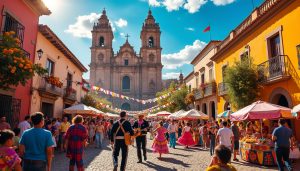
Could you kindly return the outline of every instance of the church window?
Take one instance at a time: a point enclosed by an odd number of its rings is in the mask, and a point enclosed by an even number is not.
[[[154,57],[156,57],[152,54],[150,54],[149,57],[149,62],[154,62]]]
[[[149,37],[148,42],[148,47],[150,47],[150,48],[154,47],[154,41],[153,37]]]
[[[155,90],[155,84],[153,80],[151,80],[149,84],[149,90],[152,92],[156,91]]]
[[[99,41],[99,45],[100,47],[104,47],[104,37],[101,36]]]
[[[124,76],[122,80],[122,88],[123,92],[129,92],[130,90],[130,80],[129,76]]]
[[[129,65],[129,63],[128,59],[125,59],[124,61],[124,65],[127,66]]]

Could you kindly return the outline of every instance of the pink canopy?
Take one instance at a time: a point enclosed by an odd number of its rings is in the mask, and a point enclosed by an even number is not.
[[[288,118],[293,118],[293,117],[291,113],[291,110],[292,109],[281,106],[269,103],[262,101],[257,101],[248,106],[245,107],[230,115],[230,120],[235,121],[249,120],[268,119]]]

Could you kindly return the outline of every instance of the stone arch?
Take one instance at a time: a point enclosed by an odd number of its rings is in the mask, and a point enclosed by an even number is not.
[[[209,105],[211,116],[213,119],[216,119],[216,105],[214,104],[217,104],[213,101],[211,101],[210,100]]]
[[[99,39],[99,45],[100,47],[104,47],[105,44],[103,43],[105,43],[104,38],[102,35]]]
[[[130,90],[130,77],[128,76],[123,76],[122,81],[122,91],[125,92],[129,92]]]
[[[148,40],[148,47],[152,48],[153,46],[154,48],[154,39],[151,35]]]
[[[292,99],[289,93],[288,92],[288,91],[281,87],[277,87],[279,88],[275,88],[272,92],[269,97],[269,102],[275,104],[291,108],[293,107],[292,100]]]
[[[202,103],[202,112],[206,114],[207,114],[207,107],[206,103]]]
[[[121,106],[122,111],[123,110],[130,111],[131,109],[131,108],[130,104],[126,102],[127,103],[123,103]]]
[[[227,100],[224,105],[224,109],[223,107],[224,111],[229,110],[231,110],[231,107],[229,102]]]

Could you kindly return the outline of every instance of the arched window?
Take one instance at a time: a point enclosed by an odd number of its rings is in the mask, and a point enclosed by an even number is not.
[[[205,114],[207,114],[207,108],[206,103],[203,103],[202,106],[202,112]]]
[[[150,48],[154,47],[154,41],[153,37],[149,37],[148,42],[148,47],[150,47]]]
[[[104,47],[104,37],[101,36],[99,40],[99,45],[100,47]]]
[[[123,103],[121,106],[122,111],[123,110],[130,111],[131,109],[131,107],[129,103]]]
[[[125,92],[129,92],[130,90],[130,80],[129,76],[124,76],[122,80],[122,90]]]
[[[155,90],[155,84],[153,80],[151,80],[149,84],[149,90],[152,92],[156,91]]]

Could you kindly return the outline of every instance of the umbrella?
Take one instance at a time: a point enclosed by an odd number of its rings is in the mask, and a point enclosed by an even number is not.
[[[182,110],[178,110],[180,111],[175,112],[167,117],[169,118],[167,119],[176,119],[179,117],[177,116],[183,113],[187,111]]]
[[[157,116],[167,116],[171,115],[171,113],[166,111],[162,111],[155,114]]]
[[[194,109],[192,109],[179,115],[178,116],[179,119],[188,120],[200,119],[204,119],[206,120],[210,118],[205,114],[201,112]]]
[[[89,106],[88,107],[94,111],[95,111],[96,114],[100,114],[104,116],[105,114],[105,113],[93,107]]]
[[[300,104],[297,104],[299,105],[294,106],[292,110],[292,113],[296,113],[300,112]]]
[[[72,106],[68,108],[64,109],[64,112],[68,114],[88,114],[92,115],[96,114],[96,112],[88,106],[87,106],[83,104],[78,104],[73,106]]]
[[[234,113],[230,110],[227,110],[217,115],[218,118],[227,118],[231,115],[230,114]]]
[[[119,115],[118,114],[106,113],[106,117],[107,116],[111,118],[119,118]]]
[[[147,115],[147,118],[155,118],[156,116],[156,114],[151,114]]]
[[[269,103],[262,101],[257,101],[248,106],[245,107],[234,113],[230,115],[230,120],[234,121],[238,121],[250,119],[250,120],[267,119],[289,118],[293,118],[290,108],[285,107]]]

